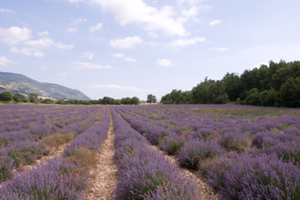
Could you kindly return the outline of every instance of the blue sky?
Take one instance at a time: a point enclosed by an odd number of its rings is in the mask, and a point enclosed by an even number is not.
[[[271,60],[278,62],[282,59],[289,61],[299,60],[300,50],[300,23],[299,0],[169,0],[21,0],[0,0],[0,71],[18,73],[23,74],[33,79],[43,82],[55,83],[81,91],[94,100],[106,96],[117,98],[138,96],[141,100],[146,100],[148,94],[153,94],[157,96],[158,100],[173,89],[190,90],[199,83],[207,76],[211,79],[222,79],[226,72],[236,72],[240,74],[246,69],[251,69]]]

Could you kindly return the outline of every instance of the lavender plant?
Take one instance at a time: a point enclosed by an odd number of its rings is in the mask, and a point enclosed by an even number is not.
[[[300,187],[299,183],[300,179],[300,171],[297,166],[294,165],[290,162],[284,162],[275,155],[261,155],[257,156],[249,154],[243,154],[239,156],[235,154],[217,161],[211,170],[210,169],[207,176],[208,180],[208,183],[215,188],[218,189],[223,198],[232,200],[237,199],[258,199],[265,200],[269,199],[280,200],[287,200],[285,199],[295,200],[300,198]]]
[[[36,168],[25,172],[21,174],[16,176],[14,180],[2,183],[2,188],[0,188],[0,193],[1,199],[35,199],[39,200],[46,199],[57,199],[61,200],[66,199],[73,199],[75,200],[83,198],[85,190],[89,179],[89,175],[81,172],[80,170],[82,167],[81,165],[75,162],[67,162],[61,159],[50,159],[47,163],[43,163]]]
[[[170,199],[176,196],[176,198],[181,200],[198,199],[195,183],[189,180],[189,178],[181,173],[177,167],[164,157],[164,155],[160,154],[146,144],[146,140],[141,138],[141,134],[134,130],[113,111],[112,113],[114,121],[114,126],[116,138],[116,142],[115,143],[116,149],[114,157],[118,164],[118,168],[119,182],[116,191],[117,199],[163,199]]]
[[[213,141],[206,141],[190,140],[192,141],[187,142],[180,152],[179,155],[178,161],[182,167],[184,167],[194,169],[198,169],[200,161],[208,158],[212,158],[217,156],[223,153],[224,149],[217,143]]]
[[[218,143],[224,148],[228,151],[232,151],[243,152],[247,149],[251,147],[251,141],[245,134],[233,133],[225,133],[220,139],[219,137]]]

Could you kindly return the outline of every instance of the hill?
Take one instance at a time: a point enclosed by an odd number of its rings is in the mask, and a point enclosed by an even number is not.
[[[57,84],[48,83],[40,82],[36,81],[25,76],[20,74],[12,73],[0,72],[0,92],[6,91],[10,91],[10,92],[15,94],[18,93],[26,94],[33,93],[38,93],[40,97],[41,96],[46,97],[57,99],[61,98],[64,99],[90,100],[91,99],[78,90],[71,89]]]

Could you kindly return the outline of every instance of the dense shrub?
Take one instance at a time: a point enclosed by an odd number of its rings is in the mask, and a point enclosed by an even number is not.
[[[220,154],[225,151],[221,147],[217,142],[201,141],[194,140],[187,142],[183,148],[181,150],[179,154],[179,158],[178,160],[181,166],[193,169],[195,169],[199,168],[199,162],[204,159],[208,158],[212,158]]]
[[[81,172],[80,169],[83,168],[78,162],[66,162],[61,159],[51,159],[46,163],[40,165],[35,169],[29,170],[23,173],[16,177],[13,181],[3,182],[2,184],[2,188],[0,188],[1,199],[36,199],[40,200],[45,199],[83,199],[84,190],[88,187],[87,182],[90,176]]]
[[[242,152],[251,147],[251,141],[245,134],[233,133],[225,133],[220,139],[219,137],[218,143],[224,148],[228,151],[233,151]]]
[[[207,173],[208,183],[219,191],[223,198],[232,200],[241,199],[246,199],[253,200],[258,199],[265,200],[269,199],[280,200],[284,200],[288,199],[292,200],[296,200],[300,198],[300,187],[299,183],[300,179],[300,171],[297,166],[294,165],[290,162],[284,162],[275,155],[251,155],[246,153],[241,155],[232,154],[227,157],[223,157],[216,161],[214,166]]]
[[[159,142],[158,147],[162,150],[168,155],[170,155],[177,154],[184,145],[185,143],[185,137],[181,135],[181,136],[174,134],[175,135],[170,135],[162,138]]]

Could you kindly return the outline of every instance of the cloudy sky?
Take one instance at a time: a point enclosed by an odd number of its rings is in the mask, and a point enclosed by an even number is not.
[[[226,72],[236,72],[240,74],[246,69],[251,69],[271,60],[278,62],[282,59],[289,61],[299,60],[300,52],[300,23],[299,0],[33,0],[29,1],[19,0],[0,0],[0,71],[18,73],[23,74],[33,79],[43,82],[55,83],[81,91],[94,100],[107,96],[117,98],[138,96],[141,100],[147,99],[147,94],[155,94],[160,101],[161,96],[169,92],[173,89],[190,90],[199,83],[207,76],[211,79],[222,79]]]

